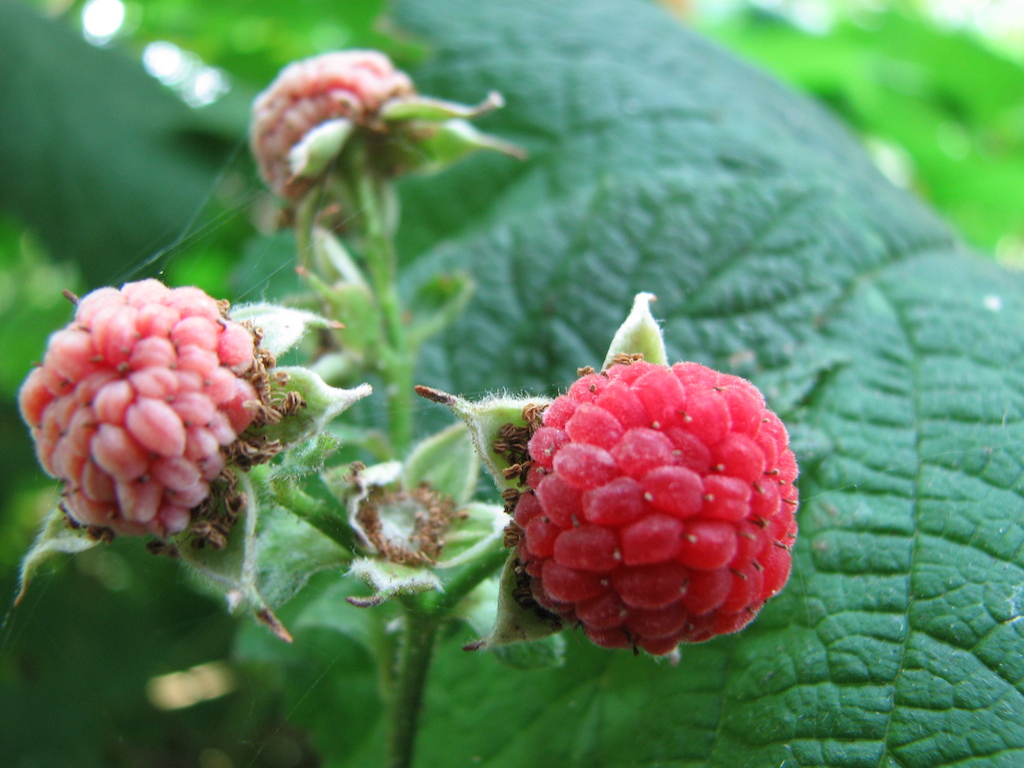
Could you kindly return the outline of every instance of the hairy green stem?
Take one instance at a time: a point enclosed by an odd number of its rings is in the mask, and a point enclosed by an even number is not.
[[[502,566],[509,556],[508,550],[500,549],[467,566],[448,582],[443,593],[403,601],[405,626],[394,676],[391,681],[389,750],[387,768],[409,768],[412,763],[423,695],[438,631],[446,624],[455,605],[478,585]]]
[[[406,456],[413,438],[413,378],[418,347],[425,336],[422,329],[418,337],[409,330],[397,285],[398,264],[394,246],[394,207],[390,182],[375,171],[364,147],[356,145],[346,160],[350,171],[344,175],[343,191],[361,226],[363,261],[380,313],[383,343],[377,353],[387,398],[391,457]],[[385,630],[378,639],[381,684],[388,708],[387,768],[411,768],[425,687],[439,630],[448,622],[456,605],[474,588],[501,567],[509,554],[499,549],[478,562],[467,565],[452,576],[442,594],[401,599],[404,631],[397,643]],[[354,549],[354,542],[330,525],[334,517],[326,514],[318,501],[285,482],[272,488],[280,503],[284,503],[340,543]],[[316,217],[315,202],[307,197],[297,209],[296,229],[301,263],[310,265],[314,274],[324,267],[313,256],[313,229]],[[424,329],[435,333],[466,303],[472,288],[466,281],[459,298],[437,324]]]
[[[312,497],[305,493],[291,479],[281,481],[271,481],[270,488],[275,500],[279,504],[323,533],[344,549],[350,555],[357,550],[357,541],[352,528],[340,519],[335,510],[328,503]]]
[[[301,200],[296,209],[295,220],[296,247],[299,265],[308,268],[313,261],[313,239],[312,234],[316,219],[319,194],[318,190],[314,189]]]
[[[412,763],[425,685],[433,653],[437,633],[440,623],[437,616],[431,612],[422,612],[415,607],[407,605],[405,612],[405,629],[401,644],[390,704],[390,731],[388,745],[387,768],[409,768]]]
[[[416,350],[406,330],[401,303],[396,284],[397,264],[388,212],[390,190],[388,182],[375,178],[371,172],[359,173],[355,191],[365,230],[365,257],[372,284],[383,317],[387,347],[380,355],[389,407],[390,436],[396,455],[403,456],[412,442],[413,379]]]

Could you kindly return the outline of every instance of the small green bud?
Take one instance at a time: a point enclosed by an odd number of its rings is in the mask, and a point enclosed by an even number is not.
[[[636,295],[631,312],[616,332],[613,338],[601,370],[606,370],[616,362],[616,358],[623,356],[642,355],[645,361],[659,365],[668,365],[667,356],[662,331],[650,310],[650,303],[657,299],[652,293],[641,293]]]

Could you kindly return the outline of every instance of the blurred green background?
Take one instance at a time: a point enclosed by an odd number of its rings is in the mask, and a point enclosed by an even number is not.
[[[290,277],[288,236],[271,237],[277,210],[255,177],[244,140],[250,100],[290,60],[341,47],[382,47],[403,66],[414,66],[427,52],[386,25],[384,0],[284,0],[24,2],[4,0],[0,4],[0,294],[0,457],[6,473],[0,488],[0,586],[13,596],[17,564],[42,514],[54,503],[56,488],[38,469],[14,402],[18,386],[51,332],[71,316],[61,289],[82,293],[100,284],[155,275],[234,299],[274,293]],[[319,763],[305,735],[292,728],[259,669],[238,669],[229,660],[234,624],[219,604],[190,592],[173,563],[152,559],[134,542],[120,542],[61,563],[54,575],[41,577],[18,609],[4,605],[0,646],[0,766],[34,766],[313,766]],[[929,200],[975,245],[1009,267],[1024,267],[1024,4],[1017,0],[661,0],[667,11],[816,99],[851,126],[889,179]]]

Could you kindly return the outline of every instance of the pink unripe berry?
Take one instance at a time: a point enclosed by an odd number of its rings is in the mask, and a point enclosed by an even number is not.
[[[585,374],[549,406],[529,443],[530,463],[526,487],[516,503],[515,518],[524,532],[517,549],[538,604],[572,623],[578,623],[593,642],[604,647],[635,647],[656,655],[670,653],[680,642],[701,642],[743,628],[787,581],[796,531],[796,465],[783,424],[766,406],[760,392],[747,381],[692,363],[664,366],[641,362],[614,365],[602,374]]]
[[[250,141],[262,177],[275,193],[288,200],[298,200],[309,185],[292,177],[287,155],[311,130],[328,121],[345,118],[362,127],[375,128],[381,106],[392,98],[410,96],[416,93],[412,82],[406,74],[396,69],[385,55],[375,51],[352,50],[325,54],[289,64],[254,102]]]
[[[247,377],[256,363],[256,344],[251,330],[228,319],[222,306],[198,288],[168,288],[154,279],[126,284],[122,289],[102,288],[78,301],[74,322],[51,336],[43,364],[28,375],[19,392],[21,414],[33,433],[40,462],[50,474],[64,481],[63,507],[77,524],[110,529],[117,533],[170,536],[189,526],[193,510],[210,495],[209,484],[226,466],[222,450],[253,422],[255,412],[244,407],[244,400],[259,398]]]

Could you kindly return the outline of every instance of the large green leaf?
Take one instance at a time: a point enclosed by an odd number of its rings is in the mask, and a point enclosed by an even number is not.
[[[216,174],[228,151],[223,143],[201,135],[199,118],[183,103],[144,72],[140,63],[90,46],[69,29],[43,18],[19,0],[0,2],[0,161],[4,182],[0,189],[0,208],[12,211],[36,231],[53,257],[77,261],[90,284],[98,284],[128,277],[156,254],[189,235],[214,187]]]
[[[553,390],[568,383],[578,365],[597,365],[634,292],[654,291],[673,356],[700,360],[759,380],[801,438],[803,509],[792,583],[744,633],[686,649],[678,667],[595,648],[571,635],[564,668],[517,672],[482,654],[460,652],[469,630],[440,644],[426,705],[418,766],[672,766],[676,768],[1016,766],[1024,753],[1020,604],[1024,596],[1020,490],[1022,279],[971,257],[927,209],[884,182],[858,148],[824,113],[692,35],[640,0],[552,3],[545,0],[405,0],[398,17],[433,49],[434,57],[418,74],[425,93],[472,102],[497,87],[510,103],[482,127],[531,148],[528,163],[479,156],[439,177],[404,184],[406,291],[439,272],[471,272],[478,289],[466,316],[430,346],[419,373],[421,382],[468,395],[499,387]],[[330,766],[379,765],[381,723],[369,657],[351,634],[353,608],[323,587],[335,574],[321,574],[294,603],[296,644],[287,647],[250,627],[240,651],[282,677],[294,721],[312,725]],[[86,649],[76,655],[45,637],[62,663],[45,688],[26,680],[10,687],[12,705],[45,720],[61,690],[61,674],[98,660],[101,673],[118,665]],[[175,175],[168,167],[150,174],[151,189],[109,179],[124,163],[87,165],[86,172],[148,204]],[[47,154],[43,168],[92,153],[97,120]],[[0,69],[26,77],[42,65],[23,51],[29,32],[0,47]],[[40,195],[17,203],[76,231],[93,220],[52,216],[52,202]],[[81,643],[85,618],[60,612],[44,604]],[[25,156],[0,156],[7,179],[24,178]],[[55,80],[53,100],[77,104],[78,91]],[[117,94],[126,82],[109,71],[99,78]],[[11,4],[0,4],[0,36],[17,27],[5,25]],[[16,750],[33,730],[11,726]],[[145,151],[131,151],[135,169],[148,168]],[[100,729],[106,710],[75,731]],[[54,741],[51,765],[71,753]],[[176,119],[156,111],[153,120],[173,127]],[[154,670],[134,673],[137,687]],[[73,605],[96,605],[90,593]]]
[[[441,645],[427,702],[418,766],[661,766],[894,768],[1019,765],[1024,757],[1024,669],[1020,619],[1024,577],[1020,446],[1024,421],[1024,280],[970,255],[925,207],[884,181],[850,139],[819,110],[676,25],[647,4],[627,0],[551,3],[541,0],[407,0],[398,17],[433,48],[434,56],[418,74],[424,91],[467,102],[496,87],[510,104],[485,129],[530,147],[529,163],[482,157],[433,180],[406,184],[403,248],[412,281],[453,269],[469,270],[479,289],[466,315],[430,349],[420,371],[422,382],[455,392],[565,385],[579,365],[600,364],[603,350],[637,291],[656,292],[671,356],[702,361],[770,385],[789,380],[789,395],[776,401],[797,435],[814,434],[815,454],[801,447],[803,503],[792,583],[744,633],[684,649],[678,667],[571,643],[562,669],[513,672],[485,656],[464,655],[453,642]],[[330,765],[362,765],[357,755],[338,755]]]

